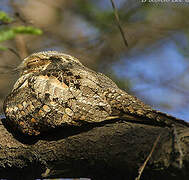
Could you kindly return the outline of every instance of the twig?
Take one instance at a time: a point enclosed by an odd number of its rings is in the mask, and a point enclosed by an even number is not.
[[[16,47],[17,47],[19,55],[21,58],[22,59],[26,57],[27,55],[28,57],[28,50],[26,44],[26,43],[23,36],[21,35],[17,35],[15,38]],[[21,18],[19,11],[19,9],[15,2],[12,0],[10,2],[10,4],[11,6],[16,13],[15,15],[17,15],[19,21],[20,20],[23,24],[23,18]],[[22,23],[18,22],[15,24],[19,25]],[[24,22],[25,24],[27,23],[25,22]]]
[[[156,147],[159,140],[161,136],[161,134],[159,134],[155,141],[151,150],[151,151],[146,159],[142,165],[139,169],[138,172],[138,176],[134,179],[136,180],[140,180],[140,178],[144,169],[145,168],[147,163],[152,155],[153,151],[154,153],[155,147]]]
[[[18,52],[15,50],[11,48],[9,48],[7,49],[16,55],[21,61],[21,58]]]
[[[21,16],[19,12],[16,12],[14,13],[17,18],[22,22],[25,24],[27,24],[27,21]]]
[[[125,37],[124,31],[123,30],[121,26],[120,19],[119,21],[119,16],[115,5],[114,0],[110,0],[113,8],[115,17],[117,24],[122,36],[125,46],[128,47],[128,43]]]
[[[0,75],[4,75],[4,74],[8,75],[18,73],[16,72],[20,72],[19,71],[16,67],[7,65],[0,65]],[[0,116],[1,118],[1,114]]]

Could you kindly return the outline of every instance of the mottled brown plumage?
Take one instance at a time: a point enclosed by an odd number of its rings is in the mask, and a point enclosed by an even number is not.
[[[19,130],[23,133],[29,135],[37,135],[45,131],[58,127],[70,125],[73,126],[79,126],[84,123],[102,122],[106,120],[119,118],[129,120],[139,121],[151,124],[155,124],[165,126],[170,126],[176,123],[183,125],[189,125],[182,120],[178,120],[166,114],[153,110],[150,106],[146,105],[134,96],[130,95],[118,88],[114,82],[103,74],[95,72],[82,65],[79,60],[69,55],[53,51],[48,51],[44,52],[35,53],[25,59],[18,68],[20,71],[20,77],[15,84],[13,90],[7,97],[4,103],[4,109],[7,119],[14,128]]]

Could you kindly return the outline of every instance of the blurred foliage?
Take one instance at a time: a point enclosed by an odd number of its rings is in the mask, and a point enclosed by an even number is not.
[[[11,17],[8,16],[5,12],[1,11],[0,12],[0,21],[3,23],[11,23],[13,21]]]
[[[9,15],[2,11],[0,11],[0,21],[2,21],[2,24],[5,23],[9,23],[4,25],[3,25],[0,26],[0,42],[6,41],[11,39],[15,38],[17,34],[25,34],[36,35],[40,35],[42,34],[42,30],[41,29],[30,26],[18,26],[10,25],[11,22],[13,22],[13,20]],[[0,45],[0,50],[6,50],[9,49],[5,47],[1,47]]]
[[[119,85],[119,89],[120,88],[129,93],[133,92],[132,91],[132,87],[133,85],[131,81],[127,78],[123,77],[118,77],[113,71],[107,72],[106,70],[106,75]]]
[[[83,0],[77,0],[76,2],[77,4],[77,9],[76,11],[85,18],[86,18],[86,20],[99,28],[104,31],[108,31],[110,24],[112,24],[114,21],[114,15],[112,11],[104,11],[97,8],[94,4],[95,3],[89,2],[91,1],[84,0],[86,2],[84,3],[83,4]]]
[[[98,7],[94,2],[86,0],[77,0],[75,1],[77,4],[77,8],[75,11],[81,15],[90,23],[91,23],[98,28],[99,28],[100,31],[105,32],[111,32],[117,28],[115,25],[115,19],[113,10],[111,9],[103,10],[105,9],[99,9]],[[126,22],[132,14],[135,11],[132,11],[127,13],[126,14],[124,10],[120,10],[119,13],[120,20],[123,20],[123,22]]]

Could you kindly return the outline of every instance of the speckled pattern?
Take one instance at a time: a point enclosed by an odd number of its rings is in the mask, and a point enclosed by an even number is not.
[[[105,120],[119,118],[131,119],[144,118],[146,120],[157,122],[157,124],[164,124],[170,126],[174,122],[178,122],[175,118],[157,111],[153,110],[150,106],[146,105],[135,97],[130,95],[119,89],[113,81],[104,75],[93,71],[82,65],[79,60],[69,55],[68,55],[54,51],[43,52],[35,53],[24,59],[20,66],[17,67],[20,71],[20,77],[15,84],[13,90],[7,97],[4,103],[4,109],[7,119],[14,128],[28,135],[37,135],[44,131],[61,126],[79,126],[84,123],[101,122]]]

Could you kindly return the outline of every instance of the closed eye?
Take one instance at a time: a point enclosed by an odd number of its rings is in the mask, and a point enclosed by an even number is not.
[[[33,60],[28,62],[27,64],[27,68],[29,68],[36,67],[39,61],[39,59],[35,59]]]
[[[38,67],[43,66],[50,63],[50,61],[45,59],[41,60],[42,59],[34,59],[30,61],[29,61],[26,66],[27,69],[40,68]]]

